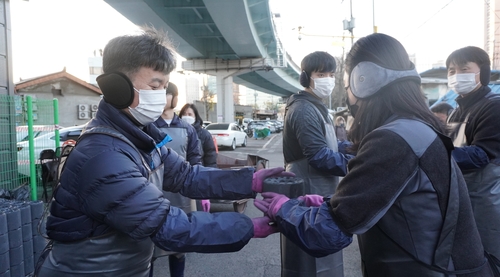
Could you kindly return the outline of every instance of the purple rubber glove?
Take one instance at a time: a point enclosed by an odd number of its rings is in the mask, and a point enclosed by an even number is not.
[[[324,197],[319,195],[313,194],[309,195],[307,195],[298,197],[297,199],[303,201],[307,207],[317,207],[321,206],[324,201]]]
[[[201,204],[204,212],[210,212],[210,200],[206,199],[208,200],[201,200]]]
[[[278,232],[278,227],[269,225],[271,221],[272,220],[268,217],[260,217],[256,218],[251,219],[253,223],[254,229],[254,234],[253,238],[264,238],[270,235],[271,234]]]
[[[295,173],[283,171],[286,170],[282,167],[275,167],[277,168],[263,169],[257,171],[253,174],[252,189],[255,192],[262,192],[263,182],[266,178],[273,177],[294,177]]]
[[[255,207],[259,209],[260,210],[273,221],[275,221],[275,217],[277,213],[283,204],[289,200],[289,198],[284,195],[272,192],[265,192],[260,195],[262,195],[264,199],[260,200],[261,199],[255,199],[254,202]]]

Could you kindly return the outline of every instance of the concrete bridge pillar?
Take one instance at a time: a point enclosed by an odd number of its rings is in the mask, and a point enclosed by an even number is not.
[[[222,122],[227,123],[234,122],[235,118],[234,113],[233,88],[233,76],[234,72],[217,72],[216,76],[217,104],[216,108],[217,116],[217,122]]]

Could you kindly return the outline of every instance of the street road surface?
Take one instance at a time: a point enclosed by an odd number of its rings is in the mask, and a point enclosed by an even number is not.
[[[191,253],[187,254],[185,274],[186,277],[281,277],[280,238],[280,234],[273,234],[266,238],[262,239],[252,239],[242,250],[232,253],[209,254]],[[274,167],[283,166],[282,143],[282,138],[281,134],[272,134],[269,138],[255,140],[249,137],[247,147],[239,147],[234,151],[227,149],[219,149],[219,154],[245,160],[248,154],[258,155],[269,160],[269,166]],[[344,277],[358,277],[362,276],[360,269],[360,257],[357,242],[354,236],[354,242],[347,248],[343,250],[344,268]],[[168,265],[168,257],[161,257],[154,264],[154,277],[166,276],[170,276]],[[247,204],[244,214],[252,218],[262,216],[262,213],[254,207],[252,199]],[[227,211],[231,210],[229,205],[213,204],[213,208],[219,210]]]

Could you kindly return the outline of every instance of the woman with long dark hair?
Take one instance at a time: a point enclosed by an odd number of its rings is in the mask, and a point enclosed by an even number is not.
[[[350,134],[356,156],[349,161],[347,174],[340,182],[334,195],[325,201],[320,196],[308,195],[290,200],[281,194],[263,193],[264,200],[255,200],[256,206],[276,221],[281,232],[312,255],[320,256],[337,251],[348,244],[349,235],[358,234],[363,276],[494,276],[487,262],[472,212],[467,189],[459,168],[450,156],[453,145],[450,139],[443,134],[443,126],[427,107],[420,85],[420,77],[401,43],[392,37],[378,33],[359,39],[353,46],[346,59],[346,70],[344,78],[347,94],[347,103],[354,119]]]
[[[211,134],[207,130],[202,127],[203,121],[195,105],[190,103],[186,103],[182,108],[179,113],[181,119],[193,125],[196,130],[199,139],[201,144],[200,147],[202,158],[202,165],[206,167],[217,167],[217,155],[216,150]]]

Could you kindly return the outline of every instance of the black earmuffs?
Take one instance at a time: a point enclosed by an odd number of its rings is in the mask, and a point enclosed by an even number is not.
[[[124,74],[120,72],[113,72],[99,75],[96,79],[98,85],[103,95],[103,99],[114,107],[118,109],[123,109],[129,107],[132,103],[134,99],[134,90],[133,85],[130,79]]]
[[[302,71],[300,75],[299,81],[301,85],[305,88],[311,87],[310,86],[310,78],[305,71]]]
[[[480,81],[482,85],[487,86],[489,83],[490,82],[491,70],[489,65],[484,65],[480,67]]]

